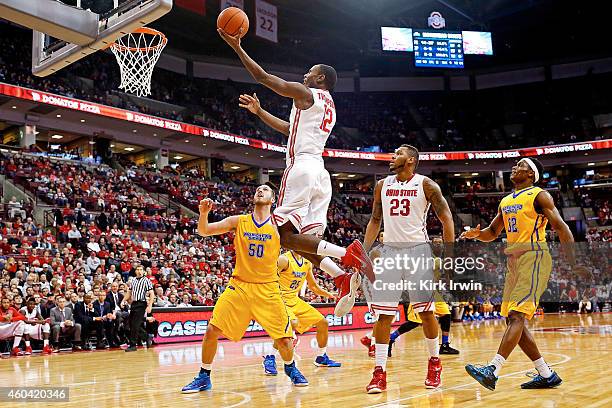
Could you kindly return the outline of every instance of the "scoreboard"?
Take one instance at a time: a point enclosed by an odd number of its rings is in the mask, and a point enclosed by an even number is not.
[[[413,44],[415,63],[416,67],[458,68],[464,68],[462,32],[431,30],[413,30]]]

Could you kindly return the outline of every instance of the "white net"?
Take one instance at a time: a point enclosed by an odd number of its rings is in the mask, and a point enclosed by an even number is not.
[[[154,67],[162,51],[167,43],[167,39],[164,34],[156,30],[144,27],[117,39],[110,47],[115,56],[120,67],[121,81],[119,88],[127,92],[132,93],[140,97],[151,95],[151,80]]]

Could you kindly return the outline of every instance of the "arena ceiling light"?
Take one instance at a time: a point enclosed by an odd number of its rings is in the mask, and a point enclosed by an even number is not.
[[[455,178],[456,177],[460,177],[462,175],[459,173],[454,173]]]
[[[90,145],[94,145],[97,143],[95,141],[91,140],[88,142]]]
[[[473,176],[477,176],[480,174],[478,172],[474,172],[470,174]]]
[[[63,116],[61,114],[57,114],[56,116],[57,118],[61,118]]]
[[[273,169],[269,169],[268,172],[269,173],[274,173],[274,170]]]
[[[81,119],[80,122],[83,123],[85,122],[85,119]]]
[[[596,164],[594,162],[590,162],[589,161],[588,166],[593,166]]]
[[[177,155],[173,157],[175,160],[179,160],[183,159],[183,156]]]
[[[50,137],[53,139],[62,139],[64,136],[63,135],[55,134]]]
[[[230,168],[233,170],[237,170],[241,168],[240,166],[231,166]]]
[[[189,143],[189,140],[187,139],[186,138],[184,142],[186,143]]]
[[[14,109],[17,109],[17,106],[13,106],[10,108]]]
[[[114,148],[115,146],[116,145],[112,144],[111,143],[110,148]]]
[[[127,151],[133,151],[136,149],[132,147],[125,147],[124,150]]]
[[[333,172],[332,177],[337,177],[340,175],[338,173],[334,173]]]
[[[354,174],[349,174],[348,176],[349,178],[353,178],[357,176]]]

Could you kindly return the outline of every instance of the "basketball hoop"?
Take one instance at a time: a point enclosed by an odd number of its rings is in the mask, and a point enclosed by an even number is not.
[[[121,79],[120,89],[135,94],[140,97],[151,95],[151,80],[154,67],[162,51],[167,43],[167,39],[164,34],[156,30],[146,27],[142,27],[131,33],[129,33],[118,39],[110,46],[111,50],[115,56],[120,67]]]

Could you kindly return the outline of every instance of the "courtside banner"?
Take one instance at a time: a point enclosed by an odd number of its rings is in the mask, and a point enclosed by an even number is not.
[[[220,140],[227,142],[280,153],[286,153],[286,147],[256,139],[248,138],[233,134],[203,127],[112,107],[7,84],[0,83],[0,94],[45,104],[131,122],[198,136]],[[422,152],[418,158],[422,161],[439,161],[499,159],[577,152],[585,152],[604,149],[612,149],[612,139],[592,141],[560,145],[554,145],[510,150],[494,151]],[[322,156],[332,158],[383,161],[390,161],[393,154],[331,149],[326,149]]]
[[[212,315],[213,307],[195,307],[193,311],[188,308],[153,308],[153,315],[160,324],[155,339],[157,343],[168,343],[190,341],[200,341],[205,333]],[[314,305],[327,319],[330,331],[349,330],[371,328],[374,322],[374,317],[366,305],[355,306],[348,314],[341,318],[334,316],[334,306],[322,306]],[[261,326],[255,321],[251,321],[244,337],[259,337],[267,335]],[[393,325],[398,325],[405,320],[403,308],[399,307]],[[314,327],[309,331],[315,331]]]

